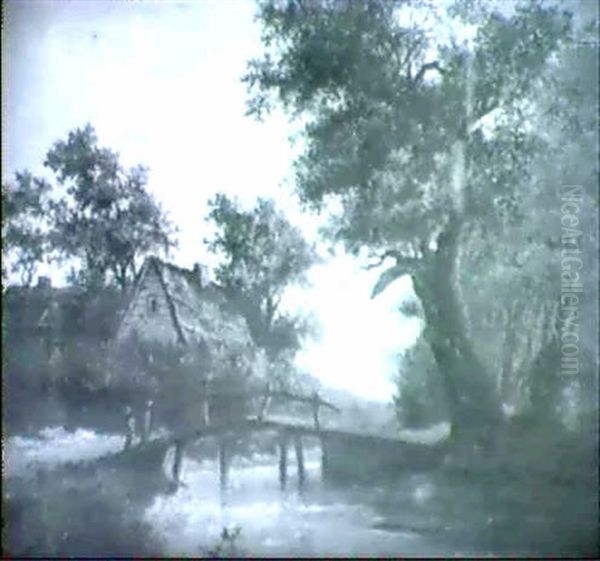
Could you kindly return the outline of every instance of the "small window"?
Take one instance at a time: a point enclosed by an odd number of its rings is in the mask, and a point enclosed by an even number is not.
[[[156,297],[157,296],[152,296],[152,295],[148,297],[147,305],[148,303],[148,313],[153,314],[157,313],[158,309],[158,301]]]

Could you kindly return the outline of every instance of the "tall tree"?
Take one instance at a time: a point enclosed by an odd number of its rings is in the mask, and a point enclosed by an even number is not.
[[[29,172],[15,173],[14,183],[8,183],[2,186],[2,204],[3,280],[7,280],[9,272],[18,274],[22,285],[29,286],[32,282],[38,266],[43,260],[47,250],[47,233],[43,227],[44,218],[48,210],[50,186],[45,180],[34,178]],[[5,266],[5,258],[9,265]]]
[[[292,225],[275,207],[273,201],[259,198],[255,207],[250,210],[243,210],[238,201],[229,198],[223,194],[217,194],[209,203],[211,209],[207,218],[218,227],[215,236],[206,242],[210,251],[224,258],[216,273],[218,280],[231,291],[243,310],[256,344],[264,349],[271,360],[283,359],[286,354],[293,355],[299,347],[304,325],[302,318],[293,316],[281,310],[281,299],[287,287],[304,281],[306,272],[316,260],[314,248],[307,243],[298,229]]]
[[[480,358],[469,335],[459,276],[466,240],[473,229],[497,223],[520,212],[520,191],[531,187],[531,159],[543,146],[543,140],[531,133],[521,116],[541,73],[570,32],[570,15],[538,2],[515,6],[509,15],[485,6],[468,15],[478,29],[473,43],[439,40],[439,28],[427,28],[428,7],[421,2],[374,0],[369,2],[333,1],[269,0],[260,3],[259,13],[266,52],[264,59],[251,61],[245,78],[251,93],[249,112],[260,117],[278,99],[284,106],[307,118],[305,129],[306,150],[296,163],[298,191],[304,202],[320,210],[333,196],[342,204],[343,211],[332,221],[332,234],[354,252],[364,245],[382,260],[389,257],[395,264],[383,274],[374,289],[374,296],[400,276],[409,274],[423,308],[426,322],[425,337],[441,370],[448,396],[454,436],[467,435],[473,425],[487,442],[502,424],[501,405],[494,379]],[[454,5],[452,25],[459,25],[465,12]],[[489,125],[493,123],[493,134],[486,134]]]
[[[141,166],[126,170],[120,164],[118,154],[106,148],[99,147],[96,134],[92,126],[88,125],[70,132],[66,141],[58,141],[49,149],[44,165],[55,174],[58,185],[51,188],[47,182],[34,178],[27,172],[16,175],[20,189],[15,194],[23,193],[22,199],[35,201],[36,192],[52,195],[44,206],[35,206],[36,217],[45,219],[45,249],[53,252],[58,259],[76,259],[81,264],[70,279],[91,289],[114,283],[122,290],[126,290],[134,278],[141,259],[147,253],[159,250],[168,251],[174,244],[174,229],[159,204],[147,190],[147,169]],[[25,233],[34,232],[31,216],[26,215]],[[38,261],[42,254],[39,243],[31,257]]]

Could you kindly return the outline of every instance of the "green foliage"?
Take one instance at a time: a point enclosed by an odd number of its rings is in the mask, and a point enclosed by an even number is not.
[[[411,427],[421,427],[446,420],[448,415],[446,398],[442,381],[437,365],[429,347],[424,339],[420,338],[414,346],[402,355],[396,380],[397,388],[397,393],[394,397],[397,418],[402,426]]]
[[[211,209],[209,217],[219,229],[219,233],[208,244],[210,250],[225,257],[225,262],[217,269],[217,277],[225,286],[238,288],[265,298],[271,295],[279,295],[291,282],[300,282],[308,268],[314,262],[314,255],[311,247],[305,242],[299,229],[293,227],[275,207],[273,201],[259,198],[256,207],[250,211],[243,211],[236,200],[230,200],[226,195],[218,194],[210,203]]]
[[[219,228],[213,239],[207,241],[209,250],[222,257],[223,261],[216,270],[217,279],[226,287],[246,318],[254,341],[273,359],[289,350],[297,350],[306,325],[302,318],[289,316],[280,310],[281,299],[287,287],[304,281],[306,272],[316,260],[315,249],[305,241],[299,229],[291,225],[275,207],[272,201],[259,198],[255,207],[248,211],[242,209],[238,201],[229,199],[226,195],[219,194],[209,203],[211,208],[208,218]]]
[[[67,342],[61,349],[56,349],[52,352],[48,362],[49,366],[48,370],[53,384],[72,392],[82,391],[87,392],[93,392],[108,388],[110,374],[106,348],[101,347],[98,342],[91,342],[79,341],[75,339]]]
[[[87,286],[105,285],[107,274],[124,290],[131,283],[139,265],[139,260],[143,255],[161,248],[166,251],[175,244],[172,239],[173,230],[160,206],[146,190],[148,170],[141,165],[126,171],[122,169],[116,153],[106,148],[99,147],[94,129],[88,125],[69,133],[67,141],[56,142],[47,154],[45,165],[56,174],[59,184],[67,186],[67,196],[53,205],[53,225],[51,236],[53,247],[66,257],[77,257],[83,260],[83,267],[80,273],[81,279]]]
[[[10,267],[10,272],[19,274],[22,285],[29,286],[33,280],[38,264],[43,260],[48,244],[47,236],[42,227],[43,219],[48,210],[50,186],[45,180],[33,177],[28,171],[15,173],[15,183],[2,185],[2,245],[3,257],[13,261]],[[3,279],[9,272],[3,264]]]
[[[27,171],[15,175],[16,186],[6,185],[3,189],[3,204],[7,226],[5,231],[3,225],[3,238],[7,248],[16,252],[16,268],[23,271],[26,282],[30,282],[36,265],[51,254],[57,260],[78,260],[79,265],[70,278],[72,283],[96,288],[114,284],[124,290],[131,284],[143,255],[160,250],[167,251],[175,245],[173,238],[174,230],[159,204],[147,190],[148,170],[141,165],[125,171],[120,164],[118,154],[106,148],[99,147],[96,134],[91,124],[70,132],[66,141],[57,141],[48,152],[44,166],[54,173],[58,185],[51,186],[46,180],[35,178]]]
[[[262,118],[276,100],[304,120],[305,153],[296,161],[297,187],[303,202],[322,210],[334,199],[342,209],[332,218],[329,235],[357,253],[362,246],[381,259],[388,256],[397,262],[382,274],[373,291],[374,297],[402,275],[411,275],[426,324],[425,335],[442,375],[455,421],[467,402],[492,411],[498,425],[500,399],[495,390],[497,377],[523,389],[536,356],[550,336],[556,296],[559,195],[547,185],[582,184],[597,210],[597,159],[591,155],[597,145],[597,40],[592,37],[598,21],[573,26],[574,15],[543,1],[505,5],[466,0],[453,3],[446,14],[423,2],[261,1],[258,16],[263,26],[264,57],[250,62],[245,79],[250,93],[249,112]],[[512,337],[522,319],[508,310],[515,304],[536,320]],[[473,39],[459,43],[452,34],[466,22],[474,27]],[[498,324],[481,329],[491,314],[504,319]],[[459,415],[473,422],[474,416],[465,410]],[[428,15],[436,19],[433,28],[427,25]],[[597,239],[590,239],[588,248],[597,248]],[[445,26],[451,33],[437,33]]]
[[[378,246],[425,237],[428,242],[434,228],[452,208],[448,157],[456,140],[466,139],[466,131],[496,107],[509,111],[516,100],[523,96],[566,31],[568,20],[553,10],[536,5],[518,10],[510,19],[493,13],[481,22],[474,51],[471,55],[458,45],[440,45],[437,61],[427,62],[427,47],[434,47],[437,41],[425,28],[400,24],[400,2],[263,2],[259,13],[268,53],[262,61],[251,61],[246,79],[255,97],[251,98],[252,111],[261,112],[260,101],[272,93],[297,112],[306,111],[310,119],[305,129],[307,149],[297,166],[300,195],[309,203],[320,206],[329,194],[340,194],[345,212],[337,228],[338,237],[350,244]],[[489,140],[471,133],[467,166],[480,165],[500,174],[495,189],[510,189],[513,183],[506,174],[519,174],[526,140],[516,128],[506,128],[506,137]],[[495,195],[488,179],[483,185],[472,184],[474,198],[485,197],[481,204],[488,206]],[[470,115],[465,115],[466,88],[473,88]],[[496,160],[484,163],[478,151],[495,155]],[[425,80],[433,74],[437,79]]]
[[[29,392],[40,394],[49,381],[47,374],[47,359],[48,353],[42,342],[29,340],[30,341],[11,341],[3,360],[3,369],[9,390],[18,386]]]
[[[423,319],[423,311],[419,301],[415,298],[410,298],[402,301],[402,302],[398,308],[398,311],[408,318],[412,318],[414,317],[418,318]]]
[[[520,205],[528,214],[515,220],[504,219],[486,223],[474,229],[465,243],[461,284],[471,326],[480,356],[499,378],[503,399],[521,410],[532,406],[540,416],[546,419],[559,414],[563,391],[570,384],[583,386],[579,408],[597,392],[597,360],[585,358],[597,354],[597,344],[587,311],[598,307],[597,273],[592,265],[597,258],[598,162],[591,154],[597,150],[598,43],[589,32],[580,31],[556,53],[552,63],[539,75],[530,97],[535,100],[523,116],[530,124],[533,134],[543,137],[545,149],[532,156],[529,171],[531,179],[520,193]],[[561,326],[558,322],[561,266],[561,206],[566,184],[580,186],[582,198],[579,204],[578,227],[582,232],[579,245],[583,267],[579,274],[584,287],[579,302],[579,331],[582,369],[578,380],[559,380],[560,354],[557,349]]]
[[[65,414],[78,414],[85,408],[98,405],[101,394],[105,394],[109,389],[109,368],[106,349],[97,345],[74,339],[60,345],[55,345],[44,339],[26,338],[21,340],[15,339],[10,341],[3,366],[6,395],[11,397],[5,403],[7,421],[12,431],[28,430],[33,427],[64,422]],[[104,416],[109,417],[105,409]]]
[[[247,414],[248,400],[240,396],[256,382],[243,365],[251,361],[254,357],[241,357],[236,353],[228,352],[227,341],[223,342],[225,349],[219,354],[205,345],[189,345],[185,347],[159,344],[145,344],[131,340],[116,349],[112,364],[112,386],[137,404],[151,397],[155,402],[160,421],[171,429],[178,430],[200,427],[204,421],[203,403],[208,394],[210,422],[226,419],[233,419]],[[247,353],[253,354],[252,349],[247,349]],[[225,397],[214,397],[216,393]]]

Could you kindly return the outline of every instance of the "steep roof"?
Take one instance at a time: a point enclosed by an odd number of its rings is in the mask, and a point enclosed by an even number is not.
[[[218,345],[225,342],[243,345],[253,345],[245,319],[234,308],[226,296],[223,288],[213,282],[202,282],[197,273],[163,261],[154,256],[146,259],[140,273],[132,298],[131,306],[138,295],[146,275],[154,271],[158,277],[165,294],[174,328],[181,343],[185,344],[195,341],[203,341],[210,346]]]

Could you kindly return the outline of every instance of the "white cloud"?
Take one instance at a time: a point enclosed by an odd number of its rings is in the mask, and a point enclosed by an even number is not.
[[[375,299],[371,300],[370,295],[380,271],[364,271],[356,261],[348,256],[342,256],[325,265],[316,267],[311,276],[313,286],[311,292],[305,295],[307,301],[302,307],[306,310],[315,309],[318,315],[321,334],[318,340],[309,342],[298,358],[297,364],[318,377],[324,382],[340,388],[345,388],[370,399],[389,400],[395,388],[390,379],[396,370],[396,359],[398,352],[413,344],[422,328],[417,320],[407,320],[397,311],[398,303],[413,290],[408,276],[401,278]]]

